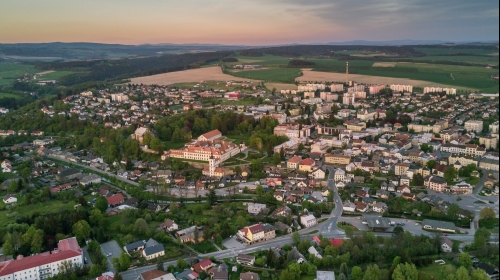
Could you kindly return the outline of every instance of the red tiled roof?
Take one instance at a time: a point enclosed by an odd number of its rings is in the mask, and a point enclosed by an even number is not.
[[[312,166],[315,162],[314,160],[310,158],[307,158],[305,159],[299,162],[301,163],[298,164],[303,165],[307,165]]]
[[[343,240],[339,238],[335,239],[336,238],[333,238],[329,240],[331,245],[335,247],[336,247],[340,246],[343,242]]]
[[[74,236],[73,238],[63,239],[65,240],[60,240],[58,244],[58,249],[61,251],[65,251],[70,250],[79,251],[81,250],[80,246],[79,246],[76,238]]]
[[[116,205],[123,202],[124,200],[124,198],[122,194],[117,194],[106,198],[108,202],[109,205]]]
[[[207,139],[209,139],[217,135],[222,134],[218,129],[216,129],[201,135],[202,136],[206,138]]]
[[[289,163],[297,163],[303,159],[299,156],[295,156],[288,160]]]
[[[264,231],[264,229],[262,225],[261,224],[257,224],[249,227],[248,228],[252,233],[253,234],[263,231]]]
[[[211,266],[212,266],[212,263],[210,259],[205,259],[200,262],[194,265],[193,266],[194,271],[200,273],[198,272],[204,271],[206,267]]]
[[[0,264],[0,276],[4,276],[20,271],[55,262],[61,261],[67,259],[81,256],[81,253],[73,250],[69,250],[67,251],[59,252],[50,254],[48,251],[44,253],[20,259],[13,260],[8,262],[4,265]]]

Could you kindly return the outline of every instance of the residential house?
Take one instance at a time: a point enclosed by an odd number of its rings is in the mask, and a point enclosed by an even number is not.
[[[17,203],[18,200],[17,199],[15,196],[15,194],[8,194],[3,197],[3,202],[6,204],[10,204]]]
[[[236,258],[236,262],[240,264],[253,266],[253,265],[255,261],[255,256],[247,255],[243,254],[239,254]]]
[[[205,272],[212,268],[213,264],[211,260],[207,258],[195,264],[190,269],[196,272],[199,273],[203,271]]]
[[[108,203],[108,207],[115,207],[121,205],[124,201],[125,199],[121,193],[119,193],[114,195],[113,195],[109,197],[106,197]]]
[[[267,211],[267,207],[265,204],[255,203],[248,203],[247,208],[248,213],[251,214],[256,215],[262,212],[266,212]]]
[[[317,223],[317,221],[313,214],[309,214],[307,215],[302,215],[300,218],[301,223],[304,227],[308,228],[309,227],[315,226]]]
[[[444,237],[446,238],[442,239],[441,250],[448,253],[452,252],[453,247],[453,243],[448,237]]]
[[[178,230],[179,227],[178,226],[173,220],[167,219],[165,222],[159,225],[159,229],[163,230],[167,232],[172,232],[170,231]]]
[[[250,272],[247,272],[241,273],[239,279],[242,280],[260,280],[259,275],[257,273],[248,271]]]
[[[381,202],[377,202],[374,206],[373,204],[373,211],[379,213],[383,213],[387,211],[388,209],[388,207],[386,203]]]

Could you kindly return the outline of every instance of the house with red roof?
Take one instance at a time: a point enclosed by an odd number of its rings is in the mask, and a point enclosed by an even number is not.
[[[291,158],[287,161],[287,168],[293,169],[297,169],[298,167],[299,162],[302,160],[302,157],[298,156],[295,156]]]
[[[115,207],[121,205],[124,201],[125,200],[122,194],[121,193],[117,193],[119,194],[116,194],[106,198],[108,202],[108,206],[111,207]]]
[[[207,258],[203,260],[202,261],[195,264],[191,267],[191,271],[192,270],[196,272],[199,273],[203,271],[207,271],[209,269],[213,266],[213,264],[210,259]]]
[[[310,158],[308,158],[301,160],[299,163],[299,171],[307,172],[311,172],[313,171],[312,169],[314,165],[315,167],[315,162],[314,160]]]
[[[0,279],[20,279],[19,273],[22,273],[28,279],[44,279],[48,277],[52,277],[59,274],[61,265],[64,262],[71,262],[76,265],[83,267],[83,262],[82,251],[74,237],[59,241],[57,250],[44,252],[33,256],[25,257],[18,255],[17,259],[0,262]]]
[[[333,238],[329,239],[331,246],[336,247],[340,246],[343,242],[343,239],[337,238]]]

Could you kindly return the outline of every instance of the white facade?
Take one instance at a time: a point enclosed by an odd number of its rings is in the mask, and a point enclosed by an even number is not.
[[[474,131],[479,133],[482,132],[483,128],[483,121],[481,121],[469,120],[464,123],[464,128],[468,131]]]
[[[307,228],[310,227],[315,226],[317,223],[317,221],[315,217],[311,214],[307,215],[302,215],[300,220],[302,225]]]

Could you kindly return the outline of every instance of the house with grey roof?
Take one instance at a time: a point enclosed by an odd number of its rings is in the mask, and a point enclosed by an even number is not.
[[[422,223],[423,228],[428,230],[432,230],[446,232],[450,232],[455,233],[456,229],[456,227],[454,223],[453,222],[443,221],[432,220],[428,219],[424,219]]]

